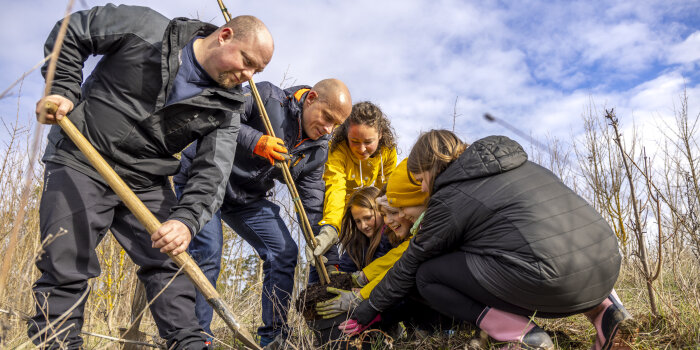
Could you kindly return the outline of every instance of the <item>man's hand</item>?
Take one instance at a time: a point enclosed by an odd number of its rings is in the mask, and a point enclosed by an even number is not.
[[[305,248],[306,252],[307,260],[311,262],[312,266],[315,266],[315,262],[313,257],[322,257],[334,244],[338,242],[338,236],[337,232],[333,226],[329,225],[325,225],[321,227],[319,234],[315,237],[317,244],[316,248],[312,251],[308,244]],[[327,258],[324,262],[327,262]]]
[[[74,104],[68,99],[60,95],[50,95],[41,99],[37,102],[36,109],[36,116],[39,123],[46,124],[55,124],[62,118],[68,114],[74,108]],[[51,102],[57,106],[57,110],[55,112],[47,110],[46,102]],[[45,116],[44,120],[40,120],[41,116],[42,110],[45,111]]]
[[[178,255],[186,250],[191,240],[192,235],[188,227],[178,220],[168,220],[154,233],[151,235],[152,247],[156,248],[160,248],[160,252],[165,253],[170,253],[173,255]]]
[[[286,161],[290,159],[287,148],[284,146],[284,142],[282,139],[278,138],[268,135],[262,135],[254,149],[255,154],[267,159],[270,161],[271,165],[275,165],[275,161]]]
[[[330,293],[339,295],[327,301],[317,303],[315,307],[317,313],[325,319],[333,318],[344,313],[348,313],[360,304],[363,300],[362,296],[357,292],[344,290],[331,287],[327,287],[326,290]]]

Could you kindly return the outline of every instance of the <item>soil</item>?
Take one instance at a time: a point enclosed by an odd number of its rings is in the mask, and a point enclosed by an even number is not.
[[[352,289],[352,279],[350,274],[333,274],[329,276],[330,280],[330,284],[323,285],[319,283],[309,286],[301,292],[295,303],[297,311],[301,313],[306,320],[316,320],[322,318],[315,312],[315,304],[319,302],[325,301],[337,296],[337,294],[330,293],[326,291],[326,287],[334,287],[339,289],[348,290]]]

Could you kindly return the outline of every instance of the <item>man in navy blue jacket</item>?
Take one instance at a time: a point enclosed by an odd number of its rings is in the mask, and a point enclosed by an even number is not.
[[[265,346],[279,335],[287,336],[286,321],[289,298],[292,292],[298,248],[279,213],[281,207],[267,199],[274,186],[274,180],[283,181],[282,171],[273,165],[277,161],[287,161],[301,199],[315,234],[319,232],[318,223],[322,216],[324,193],[323,171],[328,151],[329,134],[349,116],[352,107],[351,96],[345,84],[336,79],[325,79],[312,86],[296,86],[283,90],[267,82],[256,84],[274,131],[279,138],[267,135],[259,110],[247,86],[244,112],[241,116],[241,124],[233,167],[229,177],[224,201],[219,212],[194,237],[189,251],[214,285],[219,275],[223,243],[221,218],[253,247],[263,260],[262,325],[258,330],[261,345]],[[190,178],[196,175],[191,170],[196,143],[182,152],[180,172],[174,178],[176,191],[185,186]],[[210,334],[212,310],[202,295],[198,293],[196,312],[202,326]],[[326,256],[328,265],[338,265],[338,252],[331,249]]]

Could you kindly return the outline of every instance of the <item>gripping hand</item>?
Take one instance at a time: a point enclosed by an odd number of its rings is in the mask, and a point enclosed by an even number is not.
[[[325,225],[321,227],[319,234],[315,237],[317,244],[316,248],[312,250],[308,244],[305,249],[306,251],[307,260],[311,262],[312,266],[315,266],[315,257],[321,257],[324,259],[323,255],[339,240],[337,232],[333,226],[329,225]],[[327,259],[323,262],[327,262]]]
[[[270,161],[271,165],[275,165],[275,161],[286,161],[290,159],[287,148],[284,145],[284,140],[268,135],[262,135],[259,140],[254,149],[255,154],[267,159]]]

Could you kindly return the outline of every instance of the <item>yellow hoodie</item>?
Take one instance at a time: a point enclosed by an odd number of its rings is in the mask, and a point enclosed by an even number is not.
[[[341,143],[329,155],[326,163],[324,176],[325,192],[323,218],[318,224],[321,226],[330,224],[339,232],[346,202],[355,190],[365,186],[374,186],[381,189],[396,166],[397,162],[396,148],[389,149],[383,148],[372,157],[366,160],[361,161],[354,157],[351,151],[346,143]]]
[[[361,288],[360,293],[363,299],[368,299],[372,290],[382,280],[386,274],[401,257],[408,247],[411,240],[418,230],[422,222],[425,212],[423,212],[415,222],[410,230],[409,237],[399,245],[388,252],[383,256],[376,259],[364,268],[362,270],[369,282],[365,286]]]

